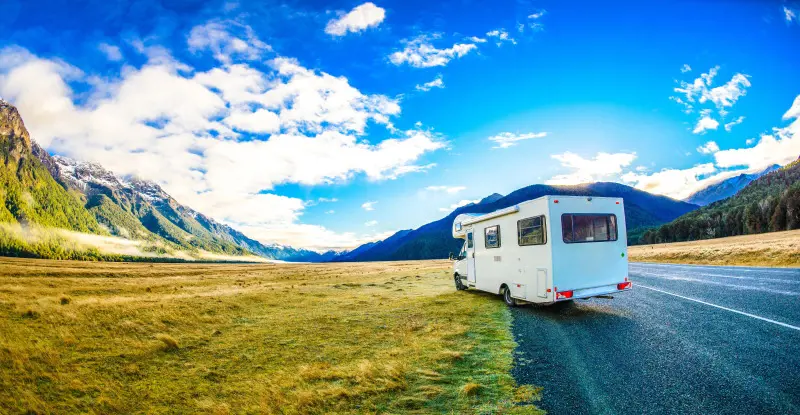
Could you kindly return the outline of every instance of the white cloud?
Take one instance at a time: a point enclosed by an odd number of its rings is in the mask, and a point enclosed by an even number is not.
[[[517,145],[519,141],[530,139],[542,138],[547,136],[548,132],[528,133],[519,134],[507,132],[504,132],[488,138],[488,140],[497,144],[493,148],[498,149],[508,148]]]
[[[505,42],[509,42],[513,44],[517,43],[515,39],[511,37],[508,32],[504,29],[498,29],[487,32],[486,35],[488,37],[496,38],[498,46]]]
[[[785,6],[783,6],[783,10],[785,19],[787,23],[791,23],[797,19],[797,13],[796,11]]]
[[[108,60],[116,62],[121,61],[123,58],[120,48],[117,46],[111,45],[107,43],[101,43],[98,45],[98,49],[105,54]]]
[[[429,191],[438,192],[445,192],[449,194],[453,194],[457,193],[466,189],[466,186],[429,186],[424,189]]]
[[[433,80],[420,85],[416,85],[415,89],[426,92],[434,88],[444,88],[443,80],[441,75],[439,75]]]
[[[720,150],[720,149],[716,142],[712,141],[708,141],[708,142],[701,146],[697,148],[697,151],[703,154],[710,154],[715,153]]]
[[[367,227],[373,227],[377,225],[378,223],[378,221],[376,220],[372,220],[367,222],[366,222],[363,224]]]
[[[369,201],[364,203],[360,206],[366,211],[373,211],[375,210],[374,205],[378,203],[377,201]]]
[[[432,45],[431,41],[440,38],[440,34],[432,35],[421,35],[415,38],[404,41],[404,50],[393,52],[389,57],[390,62],[396,65],[407,64],[414,67],[421,68],[440,66],[445,66],[453,59],[463,57],[471,51],[476,49],[475,44],[469,43],[458,43],[449,48],[439,49]]]
[[[701,116],[692,132],[695,134],[701,134],[708,130],[715,130],[719,127],[719,122],[712,118],[711,118],[707,113]]]
[[[19,108],[34,139],[45,148],[70,157],[99,163],[121,175],[134,175],[157,182],[178,201],[230,225],[265,243],[276,242],[297,246],[331,246],[365,240],[360,235],[331,233],[318,227],[299,223],[305,209],[304,200],[269,193],[278,184],[321,185],[344,181],[361,174],[370,180],[386,180],[432,168],[434,164],[417,163],[425,154],[445,146],[434,133],[422,130],[398,131],[391,122],[400,112],[399,101],[380,95],[363,94],[344,78],[305,68],[295,60],[279,57],[261,63],[241,63],[252,55],[228,48],[232,35],[208,29],[209,24],[196,33],[215,33],[203,44],[220,54],[221,66],[201,73],[174,59],[166,48],[134,46],[149,59],[139,67],[127,66],[118,78],[107,79],[84,73],[60,60],[40,58],[19,47],[0,48],[0,94]],[[388,132],[390,138],[368,139],[367,125],[381,137]],[[78,102],[72,85],[79,85],[82,91]],[[249,28],[238,28],[240,33],[250,33]]]
[[[724,127],[726,131],[730,132],[734,126],[740,124],[744,121],[745,117],[744,116],[740,116],[735,120],[731,122],[725,124]]]
[[[545,11],[544,9],[540,11],[529,15],[528,16],[529,19],[538,19],[542,17],[546,14],[546,9]]]
[[[683,106],[686,113],[691,113],[699,109],[700,116],[692,133],[699,134],[711,129],[717,129],[720,123],[712,113],[712,108],[702,108],[703,104],[712,104],[718,115],[724,118],[729,112],[726,108],[731,108],[742,96],[746,95],[747,88],[751,86],[748,75],[738,73],[734,74],[730,81],[720,86],[712,87],[712,83],[719,70],[719,66],[715,66],[706,73],[702,74],[691,83],[683,81],[673,91],[683,95],[683,97],[673,95],[670,99]],[[684,69],[692,69],[685,65],[681,72],[688,72]],[[731,131],[727,127],[725,131]]]
[[[335,210],[329,210],[324,213],[328,214],[334,214],[335,212]]]
[[[677,199],[683,199],[695,192],[715,182],[721,181],[738,173],[706,178],[701,178],[717,171],[712,163],[706,163],[686,169],[665,169],[649,175],[630,172],[622,176],[622,180],[627,183],[631,184],[638,189],[652,193],[664,195]]]
[[[467,200],[465,199],[450,205],[451,206],[447,207],[439,208],[439,211],[448,213],[460,207],[466,206],[466,205],[478,203],[481,199],[471,200]]]
[[[211,51],[216,59],[223,63],[230,63],[232,59],[237,58],[255,60],[259,58],[267,51],[271,51],[271,47],[259,39],[250,27],[234,21],[213,20],[201,25],[196,26],[191,30],[188,40],[189,50],[195,53],[203,51]]]
[[[687,64],[684,64],[681,69],[682,74],[683,73],[689,72],[693,69]]]
[[[759,171],[774,164],[784,165],[797,159],[800,154],[800,94],[795,99],[791,108],[784,114],[783,119],[792,121],[787,127],[773,128],[771,133],[761,135],[754,147],[725,150],[715,153],[716,164],[720,167],[743,167],[749,172]],[[748,146],[754,142],[748,140]]]
[[[349,32],[355,33],[363,31],[371,27],[376,27],[385,19],[385,9],[377,6],[371,2],[367,2],[356,7],[347,13],[340,12],[340,17],[330,20],[325,29],[325,33],[334,36],[343,36]]]
[[[562,154],[552,155],[552,158],[561,162],[562,166],[573,169],[571,173],[555,176],[546,182],[548,184],[576,184],[594,182],[605,180],[614,180],[622,171],[623,167],[629,166],[636,157],[636,153],[613,153],[613,154],[601,152],[591,159],[586,159],[574,153],[566,152]]]
[[[472,36],[467,39],[474,43],[484,43],[488,41],[484,38],[476,37],[477,36]]]

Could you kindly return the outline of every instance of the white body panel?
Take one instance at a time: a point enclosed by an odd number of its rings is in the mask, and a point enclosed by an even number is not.
[[[617,284],[626,282],[628,269],[626,232],[623,201],[619,198],[564,196],[546,196],[481,216],[459,215],[453,223],[454,235],[465,235],[471,230],[474,236],[473,248],[462,250],[463,259],[456,260],[453,271],[463,277],[468,273],[467,285],[483,291],[500,293],[502,286],[510,287],[512,298],[534,303],[552,303],[557,301],[556,292],[573,291],[573,298],[585,298],[619,291]],[[610,214],[616,216],[617,230],[616,241],[565,243],[562,233],[562,214]],[[520,246],[518,234],[518,220],[540,216],[544,218],[544,244]],[[496,248],[487,247],[485,229],[499,225],[500,246]]]

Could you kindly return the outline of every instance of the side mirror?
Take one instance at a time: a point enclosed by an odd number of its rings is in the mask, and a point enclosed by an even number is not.
[[[449,255],[449,259],[450,261],[454,260],[453,252],[450,252]]]

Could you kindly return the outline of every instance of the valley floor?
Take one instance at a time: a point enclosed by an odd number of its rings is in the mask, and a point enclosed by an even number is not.
[[[539,413],[535,406],[514,404],[538,398],[538,390],[528,386],[517,387],[509,373],[515,344],[510,331],[511,315],[496,295],[454,291],[447,261],[345,264],[138,264],[78,262],[0,258],[0,413],[379,413]]]
[[[800,230],[777,232],[677,243],[633,246],[629,247],[629,257],[632,262],[654,262],[700,264],[713,265],[737,265],[783,267],[800,267]]]

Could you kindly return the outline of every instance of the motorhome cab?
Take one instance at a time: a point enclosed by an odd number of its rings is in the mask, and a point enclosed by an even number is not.
[[[631,283],[628,279],[627,243],[623,200],[619,198],[566,196],[545,196],[483,215],[461,214],[454,219],[452,237],[466,240],[454,264],[454,276],[457,289],[475,288],[479,290],[501,294],[506,302],[512,306],[521,303],[550,303],[605,295],[631,289]]]

